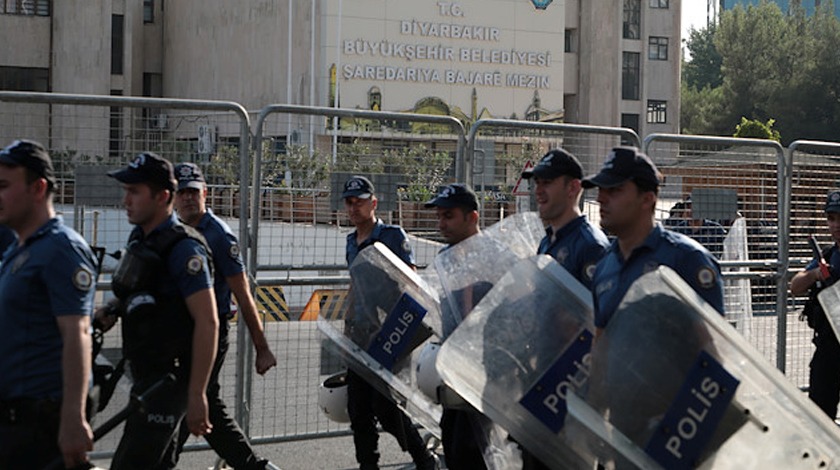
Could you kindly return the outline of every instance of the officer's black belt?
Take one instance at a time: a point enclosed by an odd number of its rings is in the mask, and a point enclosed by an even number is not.
[[[45,399],[33,399],[21,398],[23,399],[6,400],[8,401],[0,400],[0,424],[9,425],[31,423],[49,414],[58,412],[60,409],[60,402],[55,400]]]

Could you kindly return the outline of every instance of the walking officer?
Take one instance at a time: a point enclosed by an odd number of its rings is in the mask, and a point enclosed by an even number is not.
[[[87,462],[86,452],[92,450],[92,431],[86,419],[87,394],[91,377],[91,351],[90,320],[95,290],[95,257],[83,238],[65,225],[55,212],[53,198],[56,183],[50,156],[38,142],[19,140],[0,151],[0,223],[12,229],[17,236],[0,267],[0,330],[5,334],[0,344],[0,469],[20,469],[41,468],[61,456],[67,468]]]
[[[219,325],[212,280],[212,267],[204,238],[195,230],[178,222],[173,212],[173,199],[176,187],[172,164],[154,153],[140,153],[127,167],[108,173],[123,185],[124,193],[123,203],[130,223],[135,225],[112,279],[113,290],[120,303],[119,312],[122,317],[123,355],[128,360],[134,383],[131,393],[140,394],[170,373],[176,380],[150,398],[141,411],[133,414],[126,421],[124,433],[113,458],[111,469],[166,469],[175,467],[179,427],[185,425],[194,436],[211,433],[206,392],[215,357]]]
[[[228,414],[225,404],[220,395],[219,377],[229,345],[229,334],[231,313],[231,292],[235,295],[240,317],[247,327],[256,351],[256,371],[261,375],[276,365],[276,360],[268,345],[247,278],[237,239],[227,224],[215,215],[206,205],[207,188],[204,177],[199,167],[192,163],[180,163],[175,166],[175,173],[178,183],[175,199],[175,208],[181,221],[199,231],[205,238],[210,248],[215,272],[214,289],[219,316],[219,338],[217,354],[207,390],[210,422],[214,431],[204,436],[208,443],[227,464],[235,469],[264,469],[269,461],[257,458],[253,448],[235,420]],[[187,428],[181,428],[179,443],[179,453],[189,435]]]
[[[350,417],[357,460],[361,470],[377,470],[379,461],[377,421],[388,432],[395,436],[402,449],[408,451],[418,470],[437,469],[437,460],[425,446],[421,436],[408,417],[390,400],[376,390],[357,374],[350,369],[347,374],[348,396],[348,413]],[[347,264],[351,265],[360,251],[376,242],[381,242],[410,267],[415,268],[414,256],[406,233],[398,226],[384,224],[375,214],[377,203],[373,184],[364,176],[354,176],[345,183],[342,195],[349,219],[356,229],[347,236],[346,256]]]

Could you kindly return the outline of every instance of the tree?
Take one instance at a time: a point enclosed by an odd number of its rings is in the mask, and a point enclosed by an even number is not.
[[[691,28],[686,45],[692,59],[683,65],[683,82],[690,88],[698,90],[708,87],[712,89],[719,87],[722,83],[722,76],[721,72],[722,58],[714,44],[714,37],[716,29],[714,24],[698,30]]]
[[[749,120],[745,117],[741,117],[741,121],[736,127],[734,137],[741,138],[752,138],[772,140],[779,142],[781,141],[781,137],[779,131],[773,129],[774,119],[769,119],[766,123],[755,120]]]

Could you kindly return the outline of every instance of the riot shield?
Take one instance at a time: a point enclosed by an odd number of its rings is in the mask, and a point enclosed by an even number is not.
[[[531,256],[536,253],[539,245],[540,237],[543,232],[542,223],[535,212],[526,212],[511,216],[445,250],[438,254],[434,261],[435,268],[440,280],[442,336],[445,339],[511,266],[519,259]]]
[[[585,399],[588,406],[606,419],[613,428],[663,468],[704,468],[727,469],[758,468],[838,468],[837,450],[840,446],[840,431],[821,411],[748,343],[735,329],[669,268],[661,267],[638,279],[631,287],[609,323],[592,347],[590,374]],[[590,444],[600,440],[598,448],[590,447],[605,467],[644,468],[602,436],[597,437],[591,427],[583,426],[575,436]]]
[[[840,339],[840,282],[836,282],[818,293],[817,296],[819,302],[822,307],[835,335]]]
[[[344,314],[338,317],[318,317],[318,328],[347,362],[348,366],[386,396],[390,398],[418,423],[438,437],[441,409],[417,389],[411,363],[411,355],[419,353],[419,346],[438,335],[440,328],[440,313],[438,295],[419,276],[384,245],[376,243],[360,252],[350,267],[351,285]]]
[[[584,385],[588,367],[588,354],[593,332],[591,298],[590,292],[567,272],[549,255],[535,255],[509,266],[508,270],[443,344],[437,359],[437,368],[445,382],[479,412],[508,431],[512,437],[542,461],[553,468],[592,468],[595,459],[579,455],[571,448],[563,428],[566,412],[565,397],[569,390]]]
[[[729,277],[724,279],[724,309],[727,318],[744,337],[749,338],[751,334],[752,312],[751,282],[749,278]],[[723,244],[723,252],[721,261],[747,261],[749,257],[748,252],[746,218],[738,217],[729,229]],[[723,266],[722,271],[726,273],[748,273],[750,269],[744,266]]]

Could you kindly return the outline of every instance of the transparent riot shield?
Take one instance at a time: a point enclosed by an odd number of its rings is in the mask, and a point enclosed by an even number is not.
[[[434,261],[435,268],[439,278],[442,304],[441,308],[442,336],[445,339],[472,309],[517,260],[534,255],[537,251],[541,235],[544,231],[541,220],[535,212],[526,212],[507,217],[476,235],[468,238],[438,254]]]
[[[535,255],[504,268],[506,272],[443,344],[437,358],[437,368],[445,382],[479,412],[508,431],[513,438],[546,464],[554,468],[592,468],[595,459],[579,455],[570,445],[563,427],[566,414],[565,397],[570,390],[584,385],[588,371],[588,353],[593,334],[591,293],[548,255]]]
[[[818,293],[817,296],[819,302],[822,307],[835,335],[840,339],[840,282],[836,282]]]
[[[431,338],[436,338],[440,329],[440,313],[438,295],[410,268],[384,245],[376,243],[360,252],[350,267],[351,286],[343,315],[330,317],[319,316],[318,328],[347,362],[348,366],[386,396],[390,397],[415,421],[440,438],[439,423],[442,409],[417,389],[411,363],[413,354],[419,354],[420,346]]]
[[[588,387],[582,395],[588,407],[610,424],[598,434],[589,426],[575,427],[575,436],[585,444],[599,441],[600,448],[589,448],[607,468],[648,468],[615,446],[628,440],[662,468],[673,469],[704,468],[727,469],[760,468],[837,468],[840,431],[818,408],[763,357],[718,313],[669,268],[661,267],[638,279],[631,287],[609,323],[592,347]],[[571,415],[576,417],[587,413],[577,413],[573,402]],[[609,428],[615,430],[616,440],[610,435]]]
[[[751,338],[752,309],[751,280],[746,277],[740,277],[736,275],[724,279],[724,310],[728,319],[744,337]],[[749,268],[742,266],[726,266],[726,261],[747,261],[749,258],[747,242],[746,218],[739,217],[731,226],[723,243],[723,252],[721,260],[725,263],[721,270],[725,273],[749,273]]]

